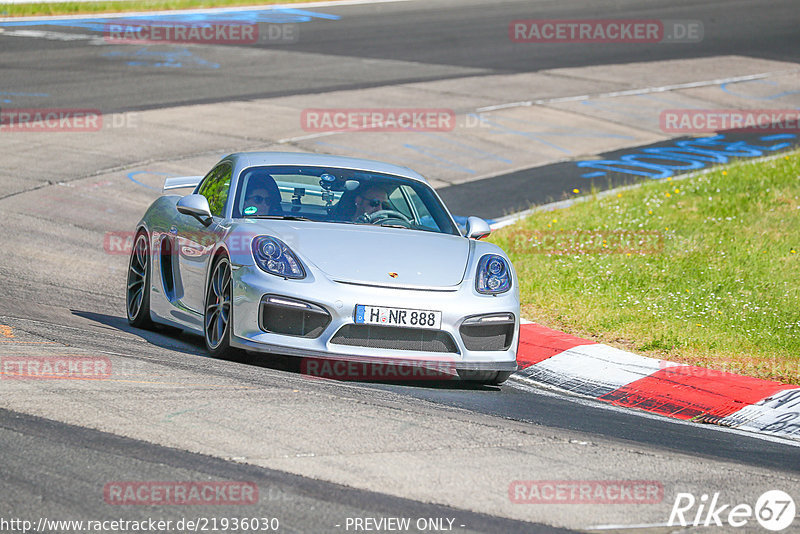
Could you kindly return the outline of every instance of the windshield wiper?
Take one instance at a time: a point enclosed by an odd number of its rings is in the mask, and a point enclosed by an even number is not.
[[[314,220],[303,216],[287,215],[250,215],[245,218],[269,219],[284,220],[307,221],[311,221]]]

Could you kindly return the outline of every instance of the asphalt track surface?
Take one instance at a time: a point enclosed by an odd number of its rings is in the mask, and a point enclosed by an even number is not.
[[[309,479],[279,471],[264,469],[165,447],[21,414],[0,410],[0,442],[7,453],[1,485],[5,506],[11,505],[16,516],[41,516],[53,518],[66,512],[74,517],[84,513],[91,515],[94,511],[88,498],[103,492],[98,480],[133,480],[144,476],[154,480],[200,480],[212,478],[250,481],[262,488],[258,505],[248,508],[246,517],[274,518],[279,511],[282,532],[328,531],[335,525],[344,525],[347,517],[445,517],[453,519],[460,532],[571,532],[565,530],[432,505]],[[212,506],[193,506],[190,516],[172,506],[149,506],[144,510],[126,506],[114,517],[134,521],[156,518],[163,521],[214,517],[220,513]],[[86,477],[85,465],[98,466],[95,477]]]
[[[551,2],[493,2],[489,10],[483,1],[446,0],[434,2],[406,2],[308,9],[342,17],[335,21],[315,17],[299,26],[301,38],[293,44],[263,44],[218,47],[204,59],[219,64],[218,70],[198,72],[178,69],[144,74],[83,53],[84,43],[41,39],[1,39],[5,91],[21,93],[35,92],[52,94],[51,106],[85,106],[88,102],[107,113],[182,105],[341,90],[487,74],[541,71],[545,69],[738,54],[760,58],[796,61],[800,38],[796,29],[797,5],[790,0],[770,1],[763,10],[747,0],[697,2],[685,0],[664,4],[645,1]],[[682,44],[666,46],[661,44],[582,46],[570,43],[529,46],[508,41],[508,22],[517,19],[576,19],[599,18],[701,20],[705,28],[701,47]],[[253,64],[243,48],[268,47],[277,53],[265,64]],[[21,28],[97,34],[74,26],[50,26],[34,23]],[[36,105],[36,101],[20,97],[15,106]],[[305,53],[299,65],[293,53]]]
[[[246,47],[216,47],[208,58],[221,66],[211,74],[179,69],[146,73],[106,66],[81,43],[0,36],[0,59],[4,93],[15,93],[14,106],[41,105],[27,93],[50,93],[49,106],[90,106],[113,112],[369,87],[486,74],[535,71],[552,67],[597,65],[734,53],[797,62],[800,45],[795,1],[769,2],[766,9],[754,9],[752,2],[672,2],[669,7],[650,2],[539,2],[505,2],[501,3],[441,1],[328,7],[313,10],[342,16],[336,21],[314,19],[301,25],[302,39],[288,52],[279,49],[269,65],[250,65]],[[343,531],[333,526],[353,516],[457,517],[468,532],[553,531],[551,527],[401,498],[384,491],[371,491],[196,453],[92,429],[93,424],[71,425],[4,409],[0,411],[0,440],[4,466],[0,490],[2,516],[92,517],[102,508],[96,497],[108,480],[254,480],[263,492],[258,515],[279,512],[286,531]],[[667,464],[676,456],[727,463],[744,471],[758,469],[786,479],[786,490],[796,491],[800,462],[800,447],[718,429],[636,414],[533,389],[507,386],[497,388],[444,384],[325,383],[308,385],[329,395],[367,404],[389,403],[410,415],[430,410],[499,425],[530,427],[530,433],[553,434],[609,444],[612,448],[637,450]],[[206,376],[267,389],[303,382],[291,359],[244,356],[238,361],[211,361],[203,357],[202,340],[189,335],[138,331],[127,326],[118,281],[101,278],[84,288],[39,285],[18,275],[38,267],[15,264],[12,271],[0,271],[0,323],[14,325],[18,332],[90,351],[103,351],[132,362],[152,362],[176,372],[188,369]],[[703,20],[706,36],[703,46],[577,47],[570,45],[549,45],[524,51],[498,36],[507,36],[509,20],[521,18],[650,18]],[[182,518],[188,513],[168,507],[125,507],[120,518]],[[473,197],[478,182],[442,194],[457,204]],[[514,207],[501,190],[484,199],[495,213]],[[557,188],[527,202],[556,199],[571,183],[549,181]],[[220,515],[219,509],[195,508],[191,515]],[[58,32],[86,33],[78,27],[59,27]],[[40,220],[29,231],[46,235]],[[291,54],[305,52],[302,66]],[[70,220],[59,222],[69,236]],[[39,23],[28,28],[53,30]],[[560,175],[556,168],[540,171]],[[618,478],[627,478],[621,465]]]

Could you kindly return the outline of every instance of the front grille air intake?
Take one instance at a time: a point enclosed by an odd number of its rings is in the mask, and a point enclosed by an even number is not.
[[[506,350],[510,347],[514,337],[515,319],[514,315],[510,313],[500,313],[487,315],[468,317],[462,324],[459,330],[464,346],[471,351],[497,351]]]
[[[334,344],[372,348],[447,353],[457,353],[458,349],[453,339],[447,332],[435,330],[389,327],[372,325],[350,324],[339,329],[330,342]]]
[[[274,295],[266,295],[262,298],[259,316],[259,325],[262,330],[270,333],[309,338],[318,338],[331,322],[331,316],[325,309],[320,306],[300,300]]]

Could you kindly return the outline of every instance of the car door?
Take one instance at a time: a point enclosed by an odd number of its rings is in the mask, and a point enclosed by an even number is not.
[[[178,278],[182,291],[181,303],[187,308],[202,315],[204,303],[206,274],[211,256],[220,235],[218,226],[224,215],[230,188],[232,173],[232,165],[228,162],[223,162],[214,168],[201,182],[197,193],[207,198],[212,216],[212,223],[208,226],[203,225],[198,219],[189,215],[179,214],[174,232],[176,238],[179,272]]]

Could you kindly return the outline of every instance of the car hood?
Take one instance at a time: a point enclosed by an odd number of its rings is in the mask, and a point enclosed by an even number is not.
[[[276,231],[271,234],[282,240],[305,261],[311,263],[333,280],[352,283],[386,286],[439,288],[451,288],[460,284],[464,277],[470,252],[470,241],[464,237],[430,232],[376,226],[290,221],[270,221],[270,227]]]

